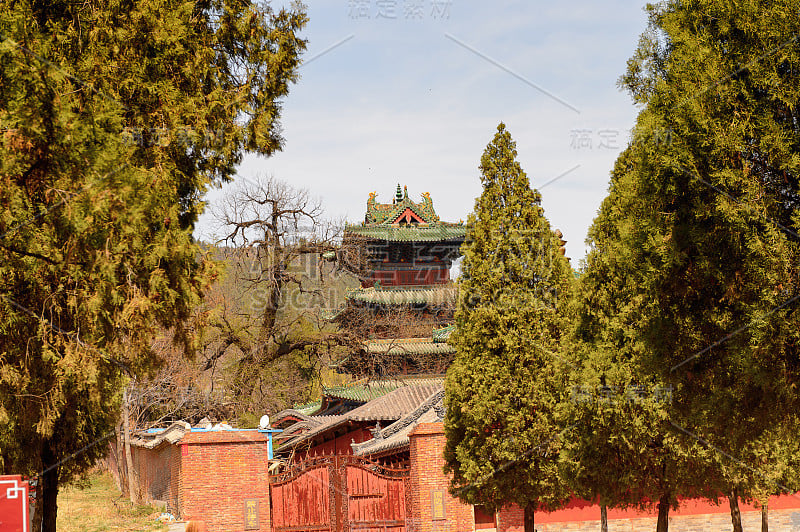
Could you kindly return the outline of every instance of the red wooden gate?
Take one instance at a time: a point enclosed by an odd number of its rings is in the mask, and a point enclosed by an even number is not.
[[[366,459],[347,455],[317,457],[295,464],[284,472],[270,478],[272,520],[273,532],[405,532],[406,514],[409,508],[408,496],[409,469],[391,469]]]

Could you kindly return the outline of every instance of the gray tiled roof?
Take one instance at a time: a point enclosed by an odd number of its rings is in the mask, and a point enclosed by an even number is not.
[[[133,436],[130,441],[132,445],[151,449],[158,447],[161,443],[165,442],[173,444],[182,439],[187,432],[191,431],[191,425],[187,422],[179,421],[173,423],[164,430],[156,432],[140,432]]]
[[[387,394],[371,401],[347,413],[336,416],[322,416],[312,417],[310,421],[300,422],[307,424],[309,430],[290,439],[280,445],[280,449],[290,448],[302,442],[351,422],[387,421],[391,423],[413,412],[430,397],[443,390],[442,383],[433,383],[402,386]],[[327,418],[312,426],[315,421],[321,418]]]
[[[351,444],[353,454],[363,456],[379,454],[388,451],[403,448],[409,444],[409,434],[419,423],[440,421],[439,415],[435,410],[443,408],[444,390],[439,390],[428,398],[416,409],[380,431],[373,431],[374,438],[365,442],[357,444]]]

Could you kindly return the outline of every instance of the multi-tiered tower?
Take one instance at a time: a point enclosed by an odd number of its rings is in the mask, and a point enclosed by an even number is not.
[[[411,201],[406,190],[398,185],[392,203],[378,203],[374,192],[369,195],[365,220],[362,224],[346,225],[345,245],[358,245],[366,254],[365,268],[361,272],[361,288],[348,293],[348,309],[359,310],[369,319],[369,338],[361,351],[352,355],[342,363],[341,368],[351,373],[392,374],[419,374],[442,373],[451,360],[453,351],[446,341],[452,322],[457,290],[450,276],[450,270],[466,235],[466,227],[463,222],[451,223],[441,221],[435,211],[431,197],[427,192],[422,194],[422,202]]]

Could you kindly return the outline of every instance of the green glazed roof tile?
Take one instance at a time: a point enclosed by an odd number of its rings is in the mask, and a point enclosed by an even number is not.
[[[457,240],[465,238],[467,227],[463,225],[445,225],[441,224],[427,227],[411,226],[371,225],[347,225],[345,231],[352,234],[371,239],[402,242],[423,241],[434,241]]]
[[[427,377],[411,377],[388,379],[384,380],[360,381],[340,386],[327,387],[323,389],[323,395],[349,400],[361,402],[366,402],[383,396],[403,386],[418,385],[442,385],[443,381],[443,377],[439,376],[429,376]]]
[[[446,343],[452,333],[456,329],[455,325],[451,325],[440,329],[435,329],[432,334],[433,342],[438,343]]]
[[[422,304],[443,306],[456,304],[457,288],[453,283],[434,288],[399,290],[389,290],[377,289],[373,287],[356,289],[347,294],[348,299],[373,304],[396,305],[418,305]]]
[[[393,355],[412,354],[431,355],[440,354],[447,355],[455,353],[455,349],[450,346],[446,343],[435,342],[428,338],[414,338],[410,339],[396,339],[376,340],[365,342],[365,350],[371,354],[388,354]]]
[[[321,400],[315,400],[317,401],[310,402],[299,406],[295,406],[293,409],[302,414],[306,415],[310,415],[320,408],[321,404]]]

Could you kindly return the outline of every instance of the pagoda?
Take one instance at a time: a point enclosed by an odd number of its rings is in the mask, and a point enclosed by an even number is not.
[[[462,223],[452,223],[442,222],[435,212],[430,194],[426,192],[422,194],[422,202],[416,203],[408,197],[407,186],[401,190],[399,183],[392,203],[381,204],[376,201],[377,193],[370,193],[364,223],[356,225],[346,225],[345,240],[361,239],[365,244],[370,270],[368,275],[362,278],[362,287],[379,286],[383,289],[429,288],[449,283],[450,279],[449,273],[453,260],[459,256],[459,249],[465,238],[466,226]]]
[[[423,192],[420,203],[410,200],[406,187],[398,187],[391,203],[378,203],[376,193],[369,194],[364,222],[346,225],[342,246],[342,266],[358,276],[360,287],[348,291],[346,304],[334,317],[341,328],[354,332],[359,344],[333,366],[338,372],[350,375],[351,383],[323,388],[320,400],[280,412],[273,419],[272,426],[284,430],[276,439],[276,456],[289,463],[331,455],[350,455],[397,466],[409,467],[409,434],[418,423],[440,421],[443,415],[444,373],[456,354],[448,342],[453,326],[457,287],[450,277],[450,270],[466,237],[466,224],[441,222],[435,211],[430,195]]]
[[[378,203],[375,192],[369,194],[363,223],[345,225],[344,246],[357,247],[364,251],[364,264],[359,273],[361,287],[347,294],[347,309],[340,323],[346,327],[355,312],[361,311],[360,319],[368,321],[368,338],[360,352],[351,354],[340,366],[343,371],[376,375],[421,375],[444,372],[455,351],[446,342],[452,325],[457,293],[456,285],[450,278],[450,269],[460,254],[460,246],[464,242],[467,227],[463,222],[453,223],[443,222],[436,213],[429,192],[422,193],[420,203],[410,199],[406,188],[398,184],[392,203]]]

